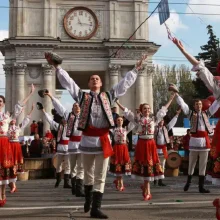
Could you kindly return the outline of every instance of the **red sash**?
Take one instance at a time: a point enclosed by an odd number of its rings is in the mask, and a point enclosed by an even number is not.
[[[83,130],[83,135],[88,136],[92,136],[101,138],[100,139],[101,145],[103,150],[104,158],[107,158],[113,155],[114,153],[111,145],[109,139],[108,135],[109,133],[109,128],[97,128],[92,126],[88,126],[84,132]]]
[[[64,145],[68,145],[69,141],[70,140],[61,140],[60,139],[59,144]]]
[[[166,160],[168,156],[167,149],[167,145],[157,145],[157,149],[162,149],[164,156],[164,157]]]
[[[71,136],[70,139],[71,142],[80,142],[81,140],[81,136]]]
[[[210,141],[208,135],[207,131],[197,131],[196,133],[192,133],[191,136],[191,137],[200,138],[205,138],[206,140],[206,147],[210,149],[211,147]]]

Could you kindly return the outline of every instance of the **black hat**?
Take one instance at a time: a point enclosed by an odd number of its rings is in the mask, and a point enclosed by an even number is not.
[[[38,93],[40,97],[44,98],[45,93],[46,93],[50,92],[46,89],[42,89],[44,90],[39,90]]]
[[[169,86],[168,91],[171,91],[179,93],[179,91],[176,85],[172,83],[169,83]]]
[[[37,103],[36,105],[38,110],[42,110],[44,108],[42,103],[38,102]]]
[[[63,60],[58,54],[51,52],[45,52],[45,57],[46,59],[50,58],[50,60],[57,64],[62,64],[62,60]]]

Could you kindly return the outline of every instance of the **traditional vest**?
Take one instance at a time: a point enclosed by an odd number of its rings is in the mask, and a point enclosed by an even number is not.
[[[166,142],[166,144],[170,143],[170,139],[168,133],[168,131],[165,125],[164,127],[163,125],[162,129],[164,138]],[[155,139],[157,143],[157,137],[159,132],[159,128],[158,125],[155,131]]]
[[[0,136],[7,136],[7,134],[9,126],[10,118],[7,114],[3,113],[0,113]]]
[[[61,124],[60,123],[58,128],[57,135],[57,139],[56,140],[58,144],[62,139],[63,134],[64,130],[64,126]]]
[[[189,115],[190,123],[191,123],[191,127],[190,132],[192,133],[196,133],[198,128],[198,120],[199,122],[198,117],[199,119],[198,114],[196,111],[191,111]],[[213,131],[213,130],[209,122],[208,116],[211,116],[209,112],[210,111],[202,111],[202,119],[205,125],[206,130],[208,133],[212,133]]]
[[[76,116],[72,113],[70,113],[68,117],[67,124],[67,131],[66,135],[67,137],[71,137],[74,131],[74,126],[76,118]]]
[[[18,126],[10,126],[8,132],[8,136],[10,141],[19,141],[19,138],[18,140],[20,132],[20,127]]]
[[[78,129],[84,131],[87,127],[88,126],[91,109],[91,108],[93,101],[93,97],[91,93],[88,93],[84,92],[82,98],[80,105],[81,109],[80,119],[79,120]],[[111,94],[108,92],[102,92],[100,93],[99,93],[98,97],[100,101],[102,109],[108,122],[110,127],[114,127],[115,126],[112,114],[111,107]]]
[[[151,117],[147,119],[145,117],[141,117],[138,122],[139,126],[138,127],[138,132],[140,136],[145,135],[154,135],[154,128],[155,130],[154,126],[155,127],[154,119],[155,118]]]

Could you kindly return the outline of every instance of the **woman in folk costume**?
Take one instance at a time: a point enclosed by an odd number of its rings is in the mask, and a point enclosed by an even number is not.
[[[54,121],[51,116],[45,110],[42,104],[38,102],[37,104],[37,108],[40,110],[42,110],[46,118],[46,119],[52,128],[53,129],[57,131],[57,153],[56,151],[57,157],[56,175],[56,179],[55,188],[57,188],[58,187],[61,181],[62,163],[64,160],[64,184],[63,188],[72,188],[69,184],[70,166],[69,155],[68,151],[68,147],[69,139],[66,134],[67,132],[67,122],[64,118],[62,119],[60,124]]]
[[[150,105],[146,103],[140,105],[140,112],[138,112],[136,116],[130,111],[124,107],[120,106],[124,112],[125,118],[134,123],[138,126],[138,132],[139,136],[137,144],[135,149],[135,153],[134,162],[132,166],[132,177],[140,177],[144,180],[144,184],[142,187],[142,193],[144,200],[151,200],[152,196],[150,192],[150,181],[152,181],[165,178],[164,176],[158,155],[157,150],[156,144],[154,138],[154,131],[155,127],[163,118],[166,114],[168,108],[175,96],[175,94],[173,94],[167,104],[160,109],[157,114],[157,120],[155,121],[151,113],[150,109]]]
[[[8,113],[4,113],[3,110],[5,106],[5,98],[4,96],[0,96],[0,207],[4,206],[6,203],[6,195],[5,193],[6,187],[9,183],[14,182],[16,181],[16,177],[14,167],[14,161],[12,149],[9,141],[8,134],[9,123],[10,123],[12,119]],[[30,94],[29,94],[27,98],[15,105],[13,116],[13,118],[17,118],[20,114],[22,111],[23,107],[26,103],[33,93],[35,89],[36,88],[32,85]]]
[[[122,127],[123,123],[123,117],[119,115],[116,119],[116,128],[112,129],[111,133],[112,132],[114,140],[115,145],[114,143],[113,149],[114,153],[112,157],[111,155],[110,162],[110,173],[111,173],[115,174],[117,178],[114,182],[118,191],[124,191],[125,187],[124,187],[122,175],[131,175],[131,162],[128,150],[127,141],[127,134],[135,127],[135,123],[130,122],[127,129]],[[116,103],[118,104],[120,108],[124,108],[123,107],[118,101]]]
[[[11,145],[12,152],[14,159],[14,169],[17,170],[17,166],[21,164],[23,164],[23,158],[21,146],[19,140],[19,135],[21,131],[22,130],[29,124],[31,116],[31,114],[34,108],[34,105],[32,105],[32,108],[29,114],[25,117],[20,125],[16,125],[16,119],[13,118],[9,125],[8,134],[9,141]],[[13,193],[18,190],[17,189],[15,182],[11,182],[10,185],[11,191],[9,192]]]

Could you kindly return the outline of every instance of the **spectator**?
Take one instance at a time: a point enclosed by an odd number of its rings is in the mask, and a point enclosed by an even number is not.
[[[47,138],[45,136],[42,140],[43,147],[42,152],[43,155],[46,155],[50,153],[49,143]]]
[[[47,130],[45,136],[50,142],[53,138],[53,135],[50,130]]]
[[[33,135],[38,134],[38,126],[35,120],[33,120],[32,124],[30,126],[31,131],[30,135],[33,136]]]
[[[190,133],[190,129],[187,129],[187,133],[183,138],[183,145],[185,152],[185,156],[188,156],[189,154],[189,143],[191,134]]]
[[[38,134],[36,134],[34,135],[34,139],[31,143],[31,145],[29,149],[30,155],[30,157],[34,158],[41,157],[42,150],[43,148],[43,144],[41,140],[40,139]]]
[[[22,141],[21,143],[22,153],[24,158],[28,158],[29,156],[29,148],[28,141]]]
[[[43,136],[43,129],[44,125],[42,119],[40,119],[37,124],[38,126],[38,133],[40,138],[44,137]]]

